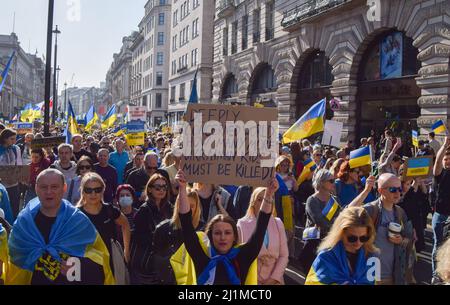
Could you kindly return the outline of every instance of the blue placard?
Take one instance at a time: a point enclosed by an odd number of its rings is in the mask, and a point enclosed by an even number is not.
[[[19,129],[33,129],[33,123],[20,123],[16,125],[16,128]]]
[[[146,123],[139,120],[137,121],[132,121],[127,123],[127,132],[128,134],[133,133],[138,133],[145,132],[145,124]]]

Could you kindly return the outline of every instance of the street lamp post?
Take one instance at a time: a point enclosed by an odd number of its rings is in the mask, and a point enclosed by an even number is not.
[[[57,36],[62,32],[58,30],[58,25],[56,25],[56,29],[52,32],[55,34],[54,59],[54,65],[53,86],[53,108],[52,123],[55,124],[57,116],[57,111],[58,107],[57,102],[58,104],[58,100],[57,83],[56,85],[57,79]]]
[[[44,123],[44,136],[50,136],[50,108],[49,110],[50,102],[50,92],[51,72],[52,40],[53,19],[54,5],[54,0],[49,0],[48,16],[47,35],[47,42],[46,59],[45,82],[45,100]]]
[[[64,118],[67,108],[67,82],[64,83],[65,89],[65,94],[64,103],[63,116]]]
[[[60,115],[59,113],[59,109],[61,108],[59,105],[59,100],[58,102],[59,96],[58,97],[59,87],[59,73],[61,70],[61,69],[58,64],[58,66],[56,70],[57,74],[56,83],[56,95],[54,99],[54,104],[55,102],[57,106],[56,110],[57,112],[56,119],[58,119]]]

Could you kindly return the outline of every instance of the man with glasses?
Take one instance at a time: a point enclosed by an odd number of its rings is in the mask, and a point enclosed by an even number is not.
[[[158,155],[153,152],[148,152],[144,157],[144,162],[142,167],[130,173],[126,183],[131,185],[136,191],[136,195],[139,199],[140,202],[144,202],[146,195],[144,191],[147,183],[150,177],[155,173],[165,171],[158,168]]]
[[[104,194],[104,199],[105,203],[113,203],[115,192],[118,186],[117,181],[118,181],[117,174],[118,176],[116,169],[112,166],[108,164],[109,158],[109,152],[105,147],[99,150],[97,157],[99,162],[94,165],[95,172],[99,174],[105,182],[106,186]]]
[[[380,249],[381,275],[381,282],[378,284],[387,285],[401,285],[406,284],[405,275],[407,262],[406,249],[412,241],[413,230],[411,224],[408,220],[406,214],[402,208],[395,205],[399,202],[402,193],[401,182],[399,178],[392,174],[386,173],[379,176],[378,181],[378,191],[380,195],[379,199],[363,206],[372,218],[376,231],[376,238],[375,243],[376,247]],[[395,234],[394,237],[389,237],[389,227],[391,223],[396,223],[402,226],[401,234]]]

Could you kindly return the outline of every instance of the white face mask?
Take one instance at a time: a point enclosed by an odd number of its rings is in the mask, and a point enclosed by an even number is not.
[[[119,204],[123,207],[128,207],[132,205],[133,203],[133,198],[129,196],[123,196],[125,197],[120,197],[119,202]]]

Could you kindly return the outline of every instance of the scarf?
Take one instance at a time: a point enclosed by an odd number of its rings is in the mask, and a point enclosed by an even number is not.
[[[239,248],[232,248],[228,253],[224,255],[217,254],[213,246],[210,250],[211,252],[211,258],[208,264],[198,278],[198,285],[213,285],[215,278],[216,268],[219,263],[223,264],[226,270],[228,278],[232,285],[241,285],[241,281],[237,275],[234,266],[232,265],[232,261],[238,254],[240,250]]]

